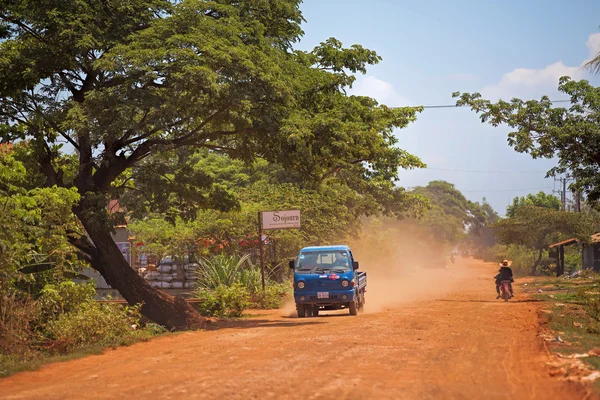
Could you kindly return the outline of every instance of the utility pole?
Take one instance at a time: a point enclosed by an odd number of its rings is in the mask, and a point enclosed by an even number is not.
[[[554,178],[554,181],[560,183],[562,187],[561,190],[555,190],[552,192],[560,194],[561,201],[562,205],[562,211],[567,211],[567,183],[574,180],[568,174],[564,177],[558,178]],[[577,211],[580,211],[580,201],[579,194],[577,194],[576,203],[576,207]]]
[[[562,181],[563,187],[562,191],[562,195],[563,211],[567,211],[566,206],[566,182],[567,178],[563,178]]]

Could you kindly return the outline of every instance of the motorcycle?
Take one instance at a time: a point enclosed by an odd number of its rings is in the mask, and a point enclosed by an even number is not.
[[[501,295],[502,299],[506,302],[512,297],[510,291],[510,287],[511,281],[509,280],[502,280],[500,285]]]

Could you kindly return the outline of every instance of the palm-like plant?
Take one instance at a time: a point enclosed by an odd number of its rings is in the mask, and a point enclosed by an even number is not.
[[[220,254],[209,258],[203,258],[199,261],[200,267],[197,271],[197,281],[196,286],[201,289],[207,290],[213,290],[222,285],[230,287],[235,284],[239,284],[245,287],[251,292],[258,290],[261,284],[261,277],[259,268],[255,265],[251,263],[249,255],[240,256],[234,255]]]
[[[591,71],[596,74],[600,74],[600,51],[599,51],[594,58],[586,62],[583,67]]]

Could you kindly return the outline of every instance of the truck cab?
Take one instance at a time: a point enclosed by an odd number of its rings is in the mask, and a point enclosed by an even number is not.
[[[349,247],[344,245],[322,246],[306,247],[300,250],[297,258],[291,261],[289,266],[294,272],[294,296],[298,317],[303,318],[318,315],[321,310],[329,310],[348,309],[351,315],[357,315],[358,311],[362,309],[365,303],[366,281],[366,273],[358,271],[359,263],[355,260]]]

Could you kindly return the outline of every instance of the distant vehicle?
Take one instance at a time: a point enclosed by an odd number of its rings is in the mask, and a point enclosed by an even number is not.
[[[502,299],[506,302],[509,300],[511,296],[510,291],[510,287],[511,281],[509,280],[502,280],[500,285],[501,295]]]
[[[290,268],[294,270],[294,296],[298,317],[303,318],[318,315],[321,310],[329,310],[348,309],[351,315],[357,315],[358,311],[363,309],[365,302],[365,296],[367,281],[367,272],[358,272],[359,262],[355,261],[349,247],[342,245],[335,246],[324,246],[306,247],[300,250],[298,257],[289,263]]]

